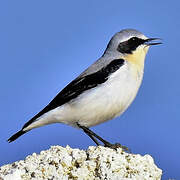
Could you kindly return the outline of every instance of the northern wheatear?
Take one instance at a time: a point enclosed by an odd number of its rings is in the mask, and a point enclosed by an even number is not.
[[[15,140],[20,136],[34,128],[53,123],[64,123],[81,129],[98,145],[100,145],[98,140],[102,142],[107,147],[116,148],[121,146],[119,143],[111,144],[90,130],[89,127],[99,124],[114,118],[122,114],[133,101],[137,93],[143,78],[144,64],[145,57],[150,45],[162,44],[159,42],[151,42],[155,40],[160,40],[157,38],[148,38],[137,30],[131,29],[125,29],[115,34],[110,41],[102,57],[100,58],[63,89],[47,106],[24,125],[21,130],[8,139],[9,143]]]

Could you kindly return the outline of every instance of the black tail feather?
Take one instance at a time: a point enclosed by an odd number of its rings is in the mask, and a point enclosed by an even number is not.
[[[19,131],[12,136],[7,140],[9,143],[15,140],[22,135],[28,131],[19,130],[21,131]]]

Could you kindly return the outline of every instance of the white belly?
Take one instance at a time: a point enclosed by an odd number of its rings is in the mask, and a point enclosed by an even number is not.
[[[29,126],[25,129],[27,130],[47,124],[56,123],[64,123],[76,127],[77,121],[81,125],[89,127],[96,125],[111,119],[122,114],[128,107],[136,96],[138,90],[142,80],[143,72],[139,72],[131,65],[127,63],[122,67],[110,76],[106,82],[90,90],[86,91],[81,95],[79,95],[76,99],[44,114]]]
[[[96,125],[111,119],[123,113],[131,103],[135,97],[140,86],[143,74],[141,72],[141,75],[137,74],[126,66],[119,69],[120,70],[111,75],[109,79],[103,84],[96,88],[89,90],[80,96],[74,101],[65,105],[64,110],[66,115],[63,122],[71,125],[75,125],[77,121],[81,125],[88,127]]]

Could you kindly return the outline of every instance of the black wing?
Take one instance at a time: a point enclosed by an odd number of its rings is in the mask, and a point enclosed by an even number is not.
[[[24,129],[26,127],[39,117],[45,113],[62,105],[72,100],[87,90],[88,90],[97,86],[100,84],[104,83],[108,79],[109,75],[116,71],[117,70],[124,64],[124,60],[122,59],[115,59],[105,67],[94,73],[83,77],[82,78],[78,78],[74,80],[63,89],[47,106],[23,126]]]

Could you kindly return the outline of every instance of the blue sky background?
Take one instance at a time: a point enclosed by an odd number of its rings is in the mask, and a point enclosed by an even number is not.
[[[141,88],[135,100],[128,110],[120,117],[108,122],[92,128],[95,132],[111,142],[118,142],[129,147],[133,153],[138,153],[142,155],[149,154],[154,158],[156,163],[163,171],[163,179],[173,178],[180,179],[180,165],[179,161],[180,157],[180,130],[179,110],[180,106],[180,69],[179,49],[180,37],[180,15],[179,11],[180,3],[176,0],[172,2],[163,0],[155,1],[126,1],[114,0],[108,1],[100,0],[58,1],[36,0],[26,1],[21,0],[11,1],[0,1],[0,79],[1,85],[0,92],[0,109],[1,113],[0,140],[0,165],[6,164],[18,160],[23,159],[28,155],[34,152],[38,153],[42,150],[48,149],[52,145],[59,145],[64,146],[69,145],[72,147],[85,149],[89,146],[95,144],[83,132],[66,125],[60,124],[55,124],[35,129],[24,135],[13,143],[9,144],[6,141],[10,136],[21,128],[25,122],[32,117],[39,111],[66,85],[98,58],[102,55],[110,38],[118,31],[125,28],[135,28],[142,32],[149,37],[159,37],[163,39],[164,44],[162,45],[150,48],[145,65],[145,74]]]

